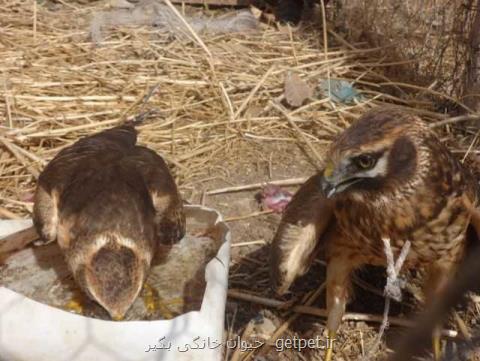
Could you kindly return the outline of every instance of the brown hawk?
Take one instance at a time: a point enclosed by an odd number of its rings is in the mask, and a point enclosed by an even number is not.
[[[317,250],[323,249],[327,264],[326,292],[329,336],[334,336],[340,324],[348,298],[351,272],[365,264],[386,266],[383,238],[389,238],[395,258],[407,240],[412,243],[404,267],[426,266],[429,276],[425,288],[427,299],[440,292],[452,275],[465,251],[468,237],[477,238],[480,233],[480,224],[470,223],[471,209],[479,205],[478,184],[460,162],[455,158],[421,119],[393,108],[370,111],[355,122],[334,141],[327,154],[327,162],[323,171],[310,178],[298,191],[288,205],[273,241],[270,261],[273,286],[279,294],[285,293],[297,276],[306,272]],[[439,338],[435,337],[435,352],[439,356]],[[327,360],[331,359],[331,348],[327,352]]]
[[[77,283],[86,294],[105,308],[114,319],[121,319],[139,294],[150,267],[152,259],[161,244],[170,244],[181,239],[185,231],[185,220],[180,195],[167,166],[161,157],[148,148],[136,145],[137,133],[133,126],[124,125],[81,139],[71,146],[64,149],[48,164],[39,177],[34,206],[34,224],[44,241],[57,241],[65,256],[66,261]]]

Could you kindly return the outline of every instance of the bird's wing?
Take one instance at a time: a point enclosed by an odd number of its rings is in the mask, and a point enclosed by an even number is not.
[[[328,230],[333,221],[333,202],[325,197],[320,187],[321,172],[308,179],[292,198],[285,211],[271,246],[270,267],[271,280],[274,288],[279,295],[285,293],[296,278],[307,271],[314,257],[315,251],[325,238]]]
[[[88,171],[94,171],[126,154],[135,146],[137,133],[133,126],[123,125],[81,139],[72,145],[60,151],[44,169],[39,177],[34,202],[33,218],[35,226],[44,241],[50,242],[56,240],[59,217],[59,204],[62,191],[81,173],[88,178]]]
[[[145,147],[140,146],[136,146],[134,152],[127,159],[133,162],[138,172],[142,175],[152,200],[156,215],[155,216],[156,237],[157,241],[163,244],[170,244],[178,242],[185,235],[185,217],[183,207],[182,200],[174,180],[165,161],[154,151]]]
[[[467,208],[470,212],[471,217],[470,220],[470,225],[474,229],[476,233],[477,245],[480,245],[480,185],[476,187],[476,197],[475,201],[471,202],[468,198],[469,197],[464,197],[464,203]]]

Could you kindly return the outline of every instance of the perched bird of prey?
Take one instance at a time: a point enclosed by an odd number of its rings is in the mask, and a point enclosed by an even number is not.
[[[107,310],[113,319],[121,319],[138,296],[150,268],[151,262],[160,244],[171,244],[181,239],[185,232],[185,220],[181,199],[174,181],[164,160],[153,151],[145,147],[136,145],[137,133],[133,126],[122,125],[82,139],[61,151],[45,168],[39,178],[35,196],[33,219],[36,229],[45,242],[57,240],[75,280],[83,291]]]
[[[370,111],[356,121],[337,138],[330,147],[325,168],[306,182],[295,195],[287,207],[273,241],[270,261],[272,282],[279,295],[285,293],[296,277],[306,272],[319,248],[324,252],[327,264],[326,292],[328,317],[327,328],[330,337],[334,337],[341,322],[349,296],[351,272],[363,265],[386,265],[383,239],[389,239],[396,258],[405,242],[410,240],[411,246],[404,267],[424,266],[429,274],[425,286],[427,302],[440,293],[453,274],[465,251],[470,237],[476,242],[480,237],[480,225],[471,222],[471,209],[479,205],[479,186],[468,171],[455,158],[421,119],[393,108]],[[434,334],[434,354],[440,356],[440,338]],[[325,359],[330,360],[333,354],[330,348]]]

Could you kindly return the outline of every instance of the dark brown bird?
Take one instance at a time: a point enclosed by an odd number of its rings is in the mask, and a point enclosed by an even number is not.
[[[40,175],[35,196],[34,215],[34,225],[45,242],[57,240],[75,280],[83,291],[107,310],[113,319],[122,319],[139,294],[159,244],[171,244],[181,239],[185,231],[185,221],[181,199],[174,181],[163,159],[150,149],[136,145],[137,133],[133,126],[124,125],[81,139],[71,146],[64,149],[49,163]]]
[[[333,142],[327,155],[327,162],[323,171],[312,177],[301,187],[287,207],[272,244],[271,263],[272,283],[279,294],[285,293],[297,276],[306,272],[318,249],[323,249],[327,263],[326,293],[328,318],[327,327],[330,336],[334,337],[341,321],[349,295],[351,272],[365,264],[386,265],[383,239],[389,238],[395,258],[407,240],[412,243],[404,267],[425,266],[430,274],[425,286],[427,300],[440,293],[453,274],[466,249],[467,234],[476,237],[471,220],[471,206],[479,207],[478,184],[421,119],[392,108],[371,111],[356,121]],[[435,355],[439,358],[439,338],[435,337]],[[325,359],[330,360],[332,355],[330,348]]]

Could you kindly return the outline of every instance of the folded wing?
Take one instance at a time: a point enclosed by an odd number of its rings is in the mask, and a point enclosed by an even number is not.
[[[270,271],[272,284],[277,294],[284,294],[296,278],[306,272],[311,264],[317,249],[321,247],[334,223],[333,208],[333,202],[325,197],[320,186],[322,172],[308,179],[292,198],[285,211],[271,246]]]

